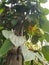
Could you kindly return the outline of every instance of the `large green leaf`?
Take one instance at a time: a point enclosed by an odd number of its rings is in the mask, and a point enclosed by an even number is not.
[[[27,61],[34,60],[35,58],[35,53],[32,52],[34,51],[29,51],[25,45],[24,45],[20,48],[22,48],[22,52],[24,57],[24,60]]]
[[[49,61],[49,46],[43,46],[42,48],[42,52],[46,60]]]
[[[1,57],[6,54],[9,50],[11,50],[13,46],[11,42],[9,41],[11,40],[5,40],[4,44],[1,46],[0,51],[0,57]]]
[[[49,33],[48,35],[49,31],[49,20],[48,22],[45,16],[42,16],[43,21],[40,21],[44,23],[42,24],[41,25],[41,26],[43,30],[46,34],[44,35],[45,39],[49,42]],[[48,33],[47,34],[47,32],[48,32]]]

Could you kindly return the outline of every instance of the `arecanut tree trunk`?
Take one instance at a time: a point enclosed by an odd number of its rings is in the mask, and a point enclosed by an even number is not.
[[[19,46],[17,50],[15,49],[10,50],[6,58],[6,60],[5,64],[8,65],[24,65],[24,60],[23,55],[21,51],[21,48]]]

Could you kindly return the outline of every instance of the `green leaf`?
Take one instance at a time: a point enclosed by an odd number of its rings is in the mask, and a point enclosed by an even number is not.
[[[3,4],[6,0],[2,0]]]
[[[9,38],[10,40],[13,44],[14,45],[17,47],[22,45],[22,43],[23,45],[26,40],[25,37],[21,36],[16,36],[15,34],[11,34]]]
[[[41,28],[42,28],[45,34],[44,35],[45,39],[49,42],[49,34],[46,33],[47,31],[49,33],[49,28],[48,30],[49,26],[49,21],[46,20],[45,16],[42,17],[43,21],[43,24],[41,24]]]
[[[4,8],[1,8],[0,10],[0,14],[2,14],[4,10]]]
[[[24,5],[24,4],[22,5],[16,5],[14,6],[16,10],[17,13],[21,13],[28,12],[29,9],[30,11],[30,7]]]
[[[44,3],[48,1],[49,0],[38,0],[41,2],[39,3]]]
[[[45,8],[41,8],[42,12],[46,15],[49,14],[49,10]]]
[[[46,60],[49,61],[49,46],[43,46],[42,48],[42,52]]]
[[[45,36],[44,34],[46,41],[48,41],[49,43],[49,34],[45,33]]]
[[[30,61],[26,61],[25,64],[26,65],[30,65]]]
[[[1,30],[5,27],[2,26],[0,26],[0,30]]]
[[[4,43],[0,49],[0,57],[1,57],[6,54],[9,50],[11,50],[13,46],[11,42],[9,41],[11,40],[5,40]]]
[[[11,21],[11,24],[14,26],[17,24],[18,20],[14,19]]]
[[[49,32],[49,28],[48,30],[49,26],[49,21],[44,21],[42,25],[42,29],[47,32]]]
[[[45,38],[44,35],[40,35],[42,36],[39,38],[39,39],[42,43]]]
[[[24,56],[24,60],[27,61],[34,60],[35,58],[35,53],[32,52],[34,51],[29,51],[25,45],[23,45],[22,47],[21,45],[23,56]]]

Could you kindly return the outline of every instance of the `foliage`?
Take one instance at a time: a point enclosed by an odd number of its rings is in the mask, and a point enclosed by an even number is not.
[[[46,19],[45,14],[46,16],[49,12],[49,10],[45,8],[45,9],[40,6],[40,3],[44,3],[48,0],[29,0],[31,1],[27,0],[2,0],[0,4],[0,58],[2,58],[2,57],[7,55],[9,51],[10,50],[14,47],[16,47],[16,48],[20,46],[21,46],[22,52],[24,57],[24,61],[27,63],[26,61],[29,61],[29,65],[30,65],[31,62],[30,63],[31,59],[32,60],[35,62],[35,64],[33,65],[36,65],[36,62],[38,63],[37,64],[42,65],[43,63],[47,64],[46,63],[45,61],[49,61],[49,56],[48,58],[49,50],[48,52],[49,46],[41,46],[44,44],[42,43],[45,38],[49,43],[49,28],[48,30],[49,26],[49,21]],[[37,61],[35,60],[37,59]]]

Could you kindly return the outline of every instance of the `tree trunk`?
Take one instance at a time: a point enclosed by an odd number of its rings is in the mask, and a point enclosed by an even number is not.
[[[6,65],[25,65],[23,64],[24,62],[23,63],[24,60],[20,49],[17,49],[17,51],[14,50],[11,50],[6,59]],[[12,53],[10,52],[12,51]],[[14,51],[14,52],[13,53],[13,51]],[[18,52],[19,51],[21,52]]]
[[[23,56],[19,55],[19,60],[17,60],[16,55],[13,55],[12,59],[10,56],[10,59],[7,59],[7,65],[22,65],[22,57]],[[8,56],[8,58],[9,58],[9,57]]]

